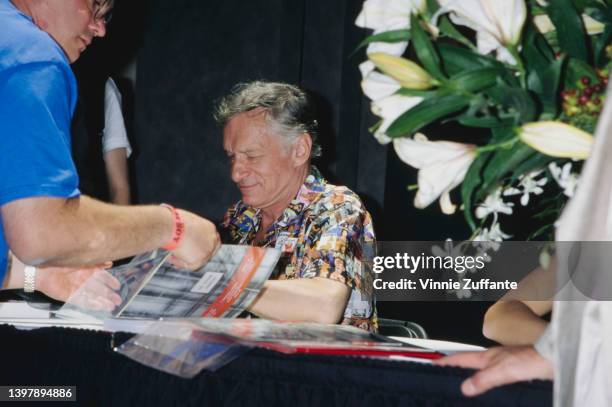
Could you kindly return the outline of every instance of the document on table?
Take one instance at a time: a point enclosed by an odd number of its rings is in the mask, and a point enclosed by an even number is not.
[[[122,303],[112,312],[97,311],[87,307],[93,302],[100,291],[100,281],[87,281],[68,301],[66,305],[58,312],[59,316],[70,317],[83,313],[91,315],[101,320],[109,318],[139,318],[146,319],[208,317],[236,317],[246,309],[256,297],[274,269],[280,256],[280,251],[272,248],[232,245],[223,245],[208,263],[199,270],[191,271],[177,268],[171,263],[169,251],[158,250],[135,257],[130,263],[107,271],[120,281]]]

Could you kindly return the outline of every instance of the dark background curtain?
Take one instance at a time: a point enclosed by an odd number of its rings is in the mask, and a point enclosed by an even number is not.
[[[379,240],[423,240],[466,239],[469,234],[461,215],[444,216],[435,203],[424,211],[413,208],[414,192],[407,191],[406,186],[416,183],[416,171],[399,161],[391,147],[379,145],[367,129],[378,121],[370,112],[369,102],[362,94],[358,66],[365,58],[364,49],[354,52],[367,33],[353,24],[362,6],[363,0],[254,0],[246,2],[241,0],[208,1],[196,0],[117,0],[107,39],[98,42],[77,65],[80,77],[87,81],[96,81],[108,74],[120,72],[132,55],[137,55],[138,63],[133,112],[128,102],[128,123],[134,122],[132,168],[137,201],[143,203],[168,202],[219,222],[225,209],[240,196],[231,181],[222,145],[222,133],[211,118],[214,102],[239,82],[261,79],[291,82],[308,90],[317,98],[322,132],[323,157],[316,163],[330,182],[346,185],[359,194],[372,214]],[[489,303],[379,302],[379,316],[415,321],[423,325],[432,337],[486,343],[481,333],[482,316]],[[446,128],[427,129],[428,136],[444,133]]]

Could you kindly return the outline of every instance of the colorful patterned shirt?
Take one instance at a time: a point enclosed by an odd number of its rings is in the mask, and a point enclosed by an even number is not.
[[[264,239],[257,245],[280,248],[283,253],[276,270],[271,278],[278,279],[288,279],[322,277],[338,281],[351,288],[351,295],[346,307],[342,323],[373,331],[377,330],[376,312],[372,282],[372,262],[375,255],[376,245],[371,217],[356,194],[345,187],[328,184],[315,167],[311,167],[311,171],[298,193],[279,218],[267,229]],[[222,225],[223,233],[231,243],[244,244],[253,244],[261,222],[261,211],[239,201],[227,211]]]

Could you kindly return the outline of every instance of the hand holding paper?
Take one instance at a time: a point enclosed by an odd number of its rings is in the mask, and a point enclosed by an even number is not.
[[[63,290],[70,288],[71,294],[66,303],[82,308],[97,311],[103,311],[112,312],[116,307],[122,303],[120,295],[116,292],[121,286],[118,280],[103,268],[97,267],[88,269],[69,269],[61,270],[53,278],[49,278],[48,286],[48,290],[54,293],[59,293]]]
[[[178,268],[193,270],[198,269],[209,261],[220,247],[220,238],[215,226],[213,223],[184,210],[179,210],[185,225],[184,235],[181,242],[177,248],[173,250],[172,263]]]

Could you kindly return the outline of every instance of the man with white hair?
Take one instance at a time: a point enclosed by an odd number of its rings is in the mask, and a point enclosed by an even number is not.
[[[266,82],[252,82],[239,85],[218,104],[215,117],[223,129],[223,144],[231,164],[231,176],[241,192],[242,199],[230,208],[224,219],[223,228],[230,242],[279,248],[283,252],[278,269],[250,308],[250,312],[261,317],[281,320],[347,324],[370,330],[377,330],[376,314],[372,290],[371,265],[375,250],[375,240],[371,217],[356,194],[345,187],[328,184],[315,167],[311,166],[311,158],[320,155],[320,148],[316,142],[318,126],[310,100],[302,90],[289,84]]]

